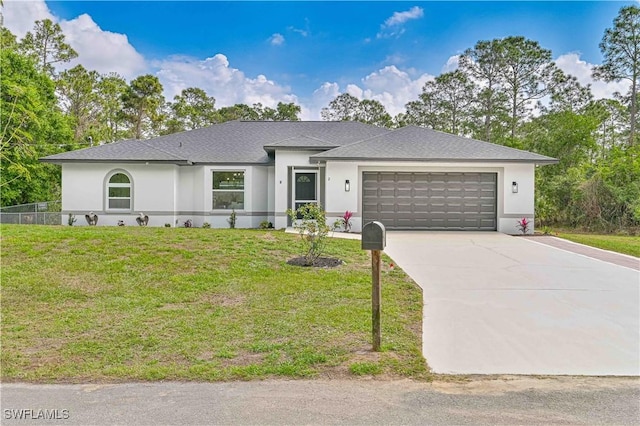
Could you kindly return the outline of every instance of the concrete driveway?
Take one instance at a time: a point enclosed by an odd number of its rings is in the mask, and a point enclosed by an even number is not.
[[[424,297],[423,353],[434,373],[497,374],[602,375],[640,376],[640,272],[539,243],[535,240],[495,233],[455,232],[388,232],[386,253],[423,288]]]

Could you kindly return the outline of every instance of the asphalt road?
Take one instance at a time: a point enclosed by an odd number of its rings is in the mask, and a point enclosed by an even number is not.
[[[464,383],[447,381],[427,383],[381,380],[349,380],[277,381],[215,383],[144,383],[105,385],[48,385],[4,384],[0,385],[3,425],[21,424],[94,425],[184,425],[229,424],[253,425],[310,424],[388,425],[399,424],[592,424],[633,425],[640,424],[640,381],[636,378],[583,378],[561,377],[538,378],[508,377],[475,379]]]

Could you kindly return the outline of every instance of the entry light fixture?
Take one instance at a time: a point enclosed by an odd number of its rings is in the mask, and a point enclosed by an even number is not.
[[[350,190],[350,180],[345,180],[345,192],[349,192]]]
[[[518,193],[518,183],[515,181],[513,181],[512,184],[512,193]]]

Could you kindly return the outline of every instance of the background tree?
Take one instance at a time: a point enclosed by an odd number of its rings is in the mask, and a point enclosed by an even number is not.
[[[402,120],[404,125],[413,125],[425,127],[433,129],[440,129],[441,117],[440,118],[439,102],[437,94],[430,90],[426,84],[417,100],[411,101],[405,105],[406,113]]]
[[[554,81],[554,74],[558,72],[557,68],[551,61],[551,50],[543,49],[538,42],[519,37],[508,37],[498,41],[499,63],[498,75],[509,100],[510,116],[509,120],[511,142],[515,142],[518,125],[526,118],[527,114],[532,107],[531,102],[542,98],[550,93]]]
[[[174,133],[178,131],[191,130],[211,125],[216,123],[218,118],[215,108],[215,99],[207,95],[205,91],[199,88],[191,87],[186,89],[182,90],[181,94],[175,96],[173,101],[170,105],[170,122],[168,127],[172,129],[170,133]]]
[[[19,42],[19,48],[22,53],[33,60],[39,69],[53,75],[55,71],[53,65],[62,62],[68,62],[78,56],[76,51],[68,44],[65,41],[65,37],[59,24],[55,24],[49,19],[35,21],[33,32],[27,32],[23,39]]]
[[[618,16],[614,19],[613,28],[606,29],[603,39],[599,46],[604,58],[603,65],[594,67],[593,74],[594,78],[606,81],[616,81],[627,80],[631,82],[629,97],[629,120],[630,124],[629,145],[633,145],[635,140],[637,113],[637,88],[640,75],[640,8],[633,6],[628,6],[620,9]]]
[[[576,77],[564,73],[559,70],[553,75],[554,81],[551,87],[550,94],[550,101],[548,107],[542,106],[538,106],[543,113],[548,110],[554,112],[566,111],[579,112],[584,111],[593,101],[593,95],[591,91],[590,85],[584,86],[579,83]]]
[[[122,97],[122,103],[124,116],[131,126],[131,136],[137,139],[152,135],[154,124],[160,117],[161,110],[160,109],[164,102],[164,98],[162,94],[163,88],[157,77],[148,74],[140,76],[131,81]]]
[[[379,101],[369,99],[361,100],[347,93],[343,93],[330,102],[328,106],[322,109],[321,114],[323,120],[330,121],[356,121],[381,127],[391,127],[393,123],[392,117],[387,112],[383,105]]]
[[[16,50],[18,45],[16,36],[3,26],[0,26],[0,50],[9,49]]]
[[[495,39],[491,41],[480,41],[472,48],[466,49],[459,59],[460,70],[468,76],[470,80],[476,82],[479,87],[474,115],[478,118],[479,124],[475,126],[475,130],[473,134],[475,138],[491,142],[496,138],[496,132],[501,133],[502,124],[506,121],[508,99],[501,83],[501,72],[503,49],[501,40]],[[496,139],[500,140],[502,135],[498,134]]]
[[[58,152],[62,149],[71,149],[72,134],[70,124],[58,108],[54,83],[48,76],[38,70],[32,60],[11,49],[1,49],[0,54],[0,85],[1,89],[0,94],[0,202],[1,206],[56,199],[59,195],[60,172],[59,167],[38,162],[40,157]]]
[[[300,121],[298,116],[301,112],[301,107],[293,103],[287,103],[279,102],[276,107],[276,109],[268,108],[264,109],[261,115],[261,120],[270,121]]]
[[[59,74],[57,81],[57,91],[59,95],[59,103],[63,111],[74,121],[74,139],[77,143],[86,141],[88,137],[94,138],[100,125],[98,121],[99,108],[97,91],[98,87],[99,75],[96,71],[87,71],[81,64]]]
[[[236,105],[221,108],[217,110],[218,118],[218,122],[223,122],[235,120],[247,120],[252,121],[259,120],[260,114],[256,109],[249,106],[245,104],[234,104]]]
[[[276,121],[300,121],[299,115],[301,112],[301,108],[299,105],[292,103],[288,103],[278,102],[276,109]]]
[[[124,107],[122,99],[128,88],[126,80],[116,73],[109,73],[101,76],[97,84],[97,101],[100,112],[99,121],[101,125],[98,139],[94,138],[94,142],[113,142],[126,136],[126,118],[123,112]]]
[[[329,103],[329,105],[321,110],[321,116],[324,121],[355,121],[355,112],[359,106],[361,100],[347,93],[339,95]]]
[[[618,99],[601,99],[591,103],[588,108],[593,115],[598,117],[599,125],[595,135],[599,145],[599,156],[603,157],[611,149],[619,145],[623,141],[628,142],[628,133],[629,113],[627,108]]]

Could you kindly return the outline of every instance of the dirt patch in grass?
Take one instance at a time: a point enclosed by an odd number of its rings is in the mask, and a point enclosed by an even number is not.
[[[295,266],[307,267],[324,268],[334,268],[343,265],[343,261],[337,258],[321,257],[317,258],[312,264],[308,264],[306,259],[303,257],[296,257],[287,261],[287,264]]]
[[[242,305],[246,300],[246,296],[241,294],[235,294],[233,295],[216,293],[205,296],[202,300],[206,302],[210,303],[215,306],[221,306],[225,307],[230,306],[235,306]]]
[[[265,354],[261,353],[244,352],[232,358],[222,360],[222,364],[226,366],[245,366],[259,364],[263,363],[265,359]]]
[[[268,232],[258,237],[262,240],[266,241],[273,242],[277,241],[277,239],[272,233]]]

